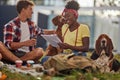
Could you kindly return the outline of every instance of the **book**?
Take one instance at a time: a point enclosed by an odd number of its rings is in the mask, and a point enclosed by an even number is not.
[[[48,35],[42,34],[41,36],[47,41],[54,47],[59,47],[58,43],[62,43],[62,42],[58,37],[56,34],[52,34]]]

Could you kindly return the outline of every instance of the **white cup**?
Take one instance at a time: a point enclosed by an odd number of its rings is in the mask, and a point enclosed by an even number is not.
[[[27,67],[32,67],[34,63],[34,61],[32,60],[27,60]]]
[[[20,68],[22,65],[23,61],[21,60],[16,60],[15,63],[16,63],[16,67]]]

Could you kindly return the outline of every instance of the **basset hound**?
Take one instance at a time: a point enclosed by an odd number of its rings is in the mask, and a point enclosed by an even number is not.
[[[113,49],[114,49],[112,41],[110,37],[106,34],[101,34],[96,41],[95,48],[95,49],[91,56],[91,60],[92,58],[98,66],[98,68],[99,68],[101,72],[106,72],[115,71],[115,72],[119,70],[120,66],[120,64],[118,60],[114,58]]]

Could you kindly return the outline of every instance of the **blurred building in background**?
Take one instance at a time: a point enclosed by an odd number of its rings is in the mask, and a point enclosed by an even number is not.
[[[95,42],[99,35],[104,33],[109,35],[113,42],[114,46],[114,50],[118,52],[120,52],[120,33],[120,0],[75,0],[78,1],[80,4],[80,6],[78,22],[87,24],[89,27],[91,32],[90,43],[90,49],[94,49]],[[52,23],[51,21],[53,17],[57,15],[61,15],[62,12],[64,8],[65,3],[70,0],[32,0],[34,1],[36,5],[34,9],[33,17],[32,18],[41,28],[54,29],[56,28]],[[13,16],[13,19],[16,14],[15,7],[14,10],[15,11],[14,13],[12,12],[14,11],[9,9],[9,12],[6,13],[5,7],[3,8],[1,8],[2,6],[14,6],[18,0],[0,0],[0,16],[2,15],[4,21],[0,20],[0,24],[4,25],[2,24],[4,24],[11,19],[12,19],[11,17]],[[36,46],[44,47],[44,49],[47,45],[47,44],[45,45],[46,42],[43,39],[39,38],[38,41],[38,45]],[[7,17],[8,16],[11,15],[9,18],[8,20]],[[4,18],[2,14],[5,16],[5,19]],[[6,16],[4,13],[4,10],[6,14]],[[0,25],[0,26],[1,28],[2,26]],[[2,10],[3,12],[1,12]],[[12,14],[10,14],[11,12]],[[44,44],[41,44],[42,43]]]

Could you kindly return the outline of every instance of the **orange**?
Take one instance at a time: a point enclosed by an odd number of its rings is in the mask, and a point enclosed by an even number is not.
[[[5,80],[7,77],[4,73],[0,79],[1,80]]]

